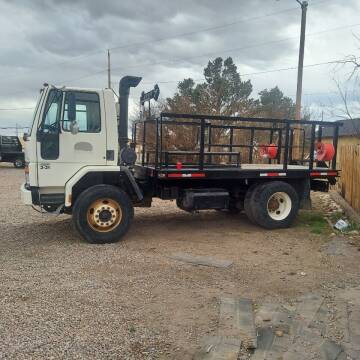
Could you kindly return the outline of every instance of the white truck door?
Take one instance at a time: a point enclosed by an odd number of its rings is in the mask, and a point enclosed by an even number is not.
[[[49,93],[43,116],[40,133],[40,139],[38,155],[38,183],[40,188],[44,188],[44,191],[57,192],[61,192],[69,179],[84,166],[93,165],[106,165],[106,127],[103,91],[80,91],[76,90],[63,91],[56,89],[51,89]],[[77,134],[72,134],[70,130],[71,126],[67,116],[67,99],[70,92],[75,95],[76,103],[76,120],[79,130]]]

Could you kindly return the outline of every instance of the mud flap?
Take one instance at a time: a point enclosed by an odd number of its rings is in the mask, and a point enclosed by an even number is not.
[[[310,194],[311,187],[310,184],[310,179],[308,179],[304,181],[304,186],[302,194],[302,196],[300,199],[300,209],[309,210],[313,209],[312,208],[312,204]]]

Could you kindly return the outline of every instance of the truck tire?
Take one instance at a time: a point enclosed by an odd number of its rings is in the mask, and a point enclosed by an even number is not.
[[[132,203],[128,195],[123,190],[111,185],[96,185],[81,193],[76,200],[73,211],[73,220],[75,227],[88,243],[97,244],[101,244],[118,242],[127,233],[134,215],[134,211]]]
[[[255,223],[267,229],[285,228],[290,226],[297,214],[299,209],[299,200],[298,195],[294,188],[288,183],[280,181],[271,181],[256,186],[250,198],[251,215]]]
[[[254,191],[259,184],[257,184],[255,183],[249,187],[245,195],[244,203],[244,207],[245,213],[250,221],[255,224],[257,224],[255,220],[255,216],[253,214],[253,205],[252,207],[253,202],[252,198],[254,193]]]
[[[16,158],[14,162],[14,164],[13,162],[15,168],[24,168],[25,164],[23,159],[21,158]]]

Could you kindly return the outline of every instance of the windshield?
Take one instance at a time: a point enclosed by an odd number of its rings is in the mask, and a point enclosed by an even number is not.
[[[43,87],[40,91],[40,95],[35,108],[34,111],[32,119],[32,124],[30,128],[29,135],[30,137],[35,124],[34,123],[38,113],[40,106],[40,102],[41,104],[44,93],[44,89]]]

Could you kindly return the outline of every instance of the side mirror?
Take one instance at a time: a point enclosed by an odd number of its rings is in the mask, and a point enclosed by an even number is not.
[[[76,98],[74,93],[70,92],[68,92],[66,97],[67,103],[67,107],[68,121],[72,122],[71,123],[76,121]]]
[[[76,135],[79,131],[79,126],[76,121],[76,120],[72,121],[70,123],[70,128],[71,134]]]

